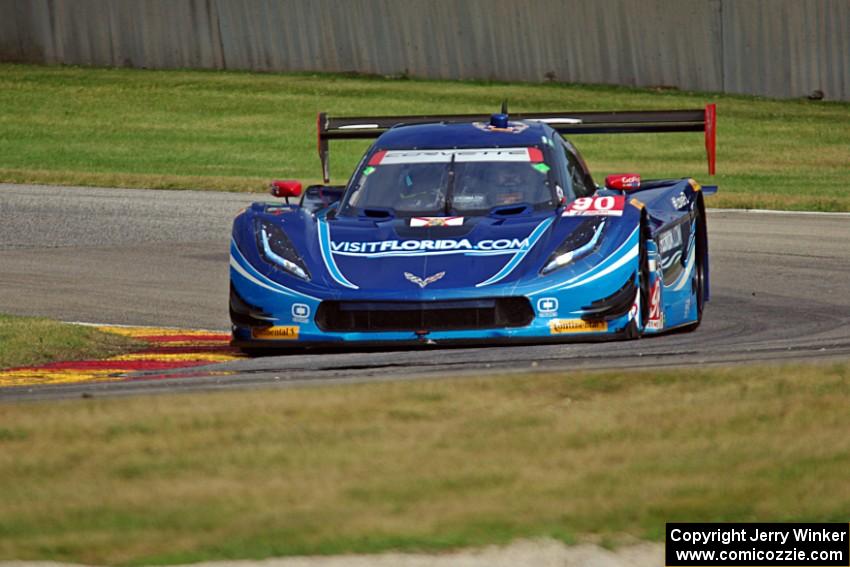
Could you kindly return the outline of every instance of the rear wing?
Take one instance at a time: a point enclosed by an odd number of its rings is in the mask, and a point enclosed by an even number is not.
[[[709,104],[704,109],[686,110],[586,112],[511,113],[510,119],[516,121],[537,121],[546,123],[561,134],[653,133],[704,131],[709,174],[715,175],[716,149],[716,104]],[[431,123],[456,123],[489,122],[491,115],[487,114],[398,116],[360,117],[332,117],[320,112],[317,119],[317,144],[325,183],[329,183],[329,140],[346,139],[365,139],[376,138],[394,126]]]

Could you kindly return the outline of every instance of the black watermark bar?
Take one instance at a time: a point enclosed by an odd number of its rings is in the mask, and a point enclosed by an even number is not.
[[[844,523],[666,523],[665,566],[670,567],[698,567],[707,566],[764,567],[784,566],[817,567],[850,567],[850,524]]]

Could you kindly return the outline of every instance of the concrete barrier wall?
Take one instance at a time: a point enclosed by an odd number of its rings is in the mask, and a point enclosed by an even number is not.
[[[724,0],[722,4],[723,90],[727,92],[747,93],[779,97],[792,97],[808,95],[816,90],[822,91],[828,99],[850,100],[850,0]]]
[[[682,89],[747,93],[778,97],[803,96],[820,89],[828,99],[850,100],[850,0],[211,0],[0,0],[0,60],[156,68],[199,68],[274,71],[306,71],[355,72],[435,78],[581,82],[647,86],[674,86]]]

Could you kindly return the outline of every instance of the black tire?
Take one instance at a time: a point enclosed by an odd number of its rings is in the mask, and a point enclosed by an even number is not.
[[[248,357],[254,358],[268,356],[272,355],[275,351],[273,349],[258,347],[237,347],[240,352]]]
[[[642,218],[641,225],[641,238],[639,248],[639,262],[640,308],[641,322],[645,325],[649,315],[649,295],[650,291],[649,286],[650,275],[649,270],[648,252],[646,243],[651,238],[651,234],[645,218]]]
[[[706,275],[707,243],[707,229],[702,205],[698,203],[695,209],[695,228],[696,232],[695,239],[695,270],[692,285],[693,292],[696,298],[697,306],[697,321],[682,328],[682,330],[688,332],[696,330],[702,322],[704,305],[705,303]]]
[[[697,288],[695,291],[697,302],[697,309],[698,317],[695,328],[701,323],[703,316],[703,312],[705,303],[706,281],[707,240],[707,235],[706,224],[701,207],[697,207],[696,236],[696,268],[695,284]]]
[[[646,242],[651,236],[647,222],[642,215],[641,224],[639,245],[638,268],[638,284],[640,291],[639,307],[641,324],[645,325],[649,314],[649,270],[648,253]],[[630,339],[636,339],[641,337],[642,332],[637,323],[637,317],[627,325],[625,332],[625,338]]]

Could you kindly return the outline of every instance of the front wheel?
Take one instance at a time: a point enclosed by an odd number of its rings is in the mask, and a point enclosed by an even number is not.
[[[648,226],[644,219],[641,219],[637,275],[638,279],[638,303],[639,318],[637,315],[630,321],[625,330],[625,338],[630,339],[638,339],[642,334],[642,326],[645,326],[649,315],[649,281],[650,277],[647,244],[647,240],[651,238]],[[637,324],[639,319],[641,327]]]
[[[266,347],[253,347],[243,346],[238,348],[239,352],[245,356],[251,358],[255,358],[262,357],[271,356],[275,354],[281,354],[273,349]]]

